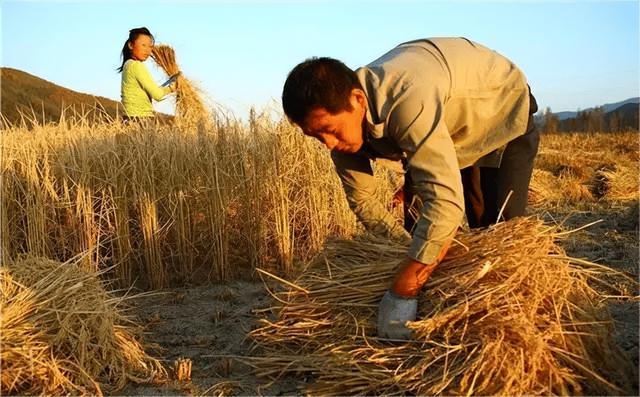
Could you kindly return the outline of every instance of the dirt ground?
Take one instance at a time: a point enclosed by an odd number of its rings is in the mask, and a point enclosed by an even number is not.
[[[300,394],[294,379],[284,380],[270,387],[262,387],[267,381],[259,381],[252,376],[250,367],[241,363],[236,357],[253,355],[251,341],[246,338],[247,333],[256,326],[261,315],[258,311],[269,306],[271,299],[263,282],[234,281],[227,284],[167,290],[161,295],[146,297],[138,301],[137,309],[139,318],[146,328],[145,340],[158,345],[160,349],[154,356],[163,358],[170,373],[175,359],[188,358],[192,360],[192,378],[190,382],[180,382],[172,380],[163,385],[131,385],[119,393],[125,395],[286,395]]]
[[[178,357],[192,359],[192,381],[180,382],[173,380],[161,385],[130,385],[117,394],[129,395],[301,395],[307,379],[284,378],[268,386],[268,380],[254,378],[249,367],[237,359],[243,356],[259,355],[258,351],[252,351],[251,341],[246,339],[246,334],[258,324],[258,319],[265,315],[260,309],[268,307],[271,299],[262,282],[248,281],[235,281],[228,284],[169,290],[161,294],[140,299],[135,308],[139,321],[145,326],[147,341],[160,345],[155,357],[162,357],[169,369]],[[637,206],[600,206],[591,210],[578,212],[550,211],[535,211],[549,222],[563,222],[565,229],[573,229],[598,220],[602,221],[586,229],[573,233],[560,243],[570,256],[608,265],[625,272],[637,280],[639,257],[638,211]],[[615,322],[616,333],[612,336],[628,355],[637,369],[639,360],[639,301],[613,301],[608,306]],[[638,290],[630,292],[637,296]],[[635,385],[637,392],[638,386],[636,378]]]

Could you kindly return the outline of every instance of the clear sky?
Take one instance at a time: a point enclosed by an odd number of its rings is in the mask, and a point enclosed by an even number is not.
[[[523,69],[541,107],[550,107],[553,111],[576,110],[639,96],[639,13],[639,1],[391,1],[352,1],[348,0],[286,1],[84,1],[80,2],[1,0],[2,65],[20,69],[70,89],[120,100],[120,76],[115,70],[120,64],[120,53],[130,28],[147,26],[155,36],[157,43],[171,44],[184,74],[204,91],[212,103],[244,118],[252,105],[260,109],[268,104],[279,108],[281,89],[287,74],[296,64],[311,56],[328,56],[340,59],[354,69],[373,60],[403,41],[434,36],[464,36],[502,53]],[[158,82],[164,81],[165,77],[149,59],[147,65]],[[163,103],[156,108],[170,113],[171,103]]]

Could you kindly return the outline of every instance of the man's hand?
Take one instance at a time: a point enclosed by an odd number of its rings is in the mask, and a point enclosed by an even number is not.
[[[397,295],[391,291],[387,291],[384,295],[379,305],[377,329],[379,337],[402,340],[410,340],[412,335],[412,330],[406,327],[406,321],[415,321],[417,310],[417,298],[404,298]]]
[[[412,330],[406,327],[406,321],[415,321],[417,310],[417,296],[420,289],[435,268],[437,263],[432,265],[426,265],[414,260],[410,258],[406,258],[401,263],[393,283],[391,289],[386,292],[379,305],[377,329],[378,329],[378,336],[386,338],[402,340],[410,340],[412,335]]]
[[[377,330],[380,337],[393,339],[410,340],[413,331],[406,327],[406,321],[415,321],[417,310],[417,297],[421,288],[427,281],[439,263],[445,256],[450,244],[448,241],[443,247],[440,253],[434,262],[430,264],[425,264],[408,257],[401,262],[391,287],[385,294],[379,304]]]
[[[424,264],[408,257],[401,262],[391,287],[391,290],[397,295],[406,298],[415,298],[418,294],[423,285],[427,282],[432,273],[435,269],[437,267],[438,261],[431,264]]]

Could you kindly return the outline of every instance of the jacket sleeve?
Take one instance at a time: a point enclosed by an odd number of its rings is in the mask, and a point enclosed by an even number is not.
[[[145,66],[142,62],[135,62],[133,66],[134,68],[134,74],[136,79],[144,90],[147,92],[150,97],[157,101],[162,100],[165,96],[171,92],[170,87],[159,87],[154,81],[151,75]]]
[[[389,113],[387,124],[388,132],[408,156],[408,168],[414,184],[413,188],[423,204],[414,231],[408,255],[417,261],[428,264],[434,262],[443,246],[455,233],[462,221],[464,213],[464,196],[455,147],[444,120],[443,99],[436,85],[409,85],[395,102]]]
[[[376,196],[376,183],[370,161],[367,157],[356,154],[348,154],[332,151],[331,156],[341,181],[350,207],[358,219],[365,227],[369,231],[377,235],[385,236],[401,242],[408,242],[410,237],[404,228],[384,206]]]

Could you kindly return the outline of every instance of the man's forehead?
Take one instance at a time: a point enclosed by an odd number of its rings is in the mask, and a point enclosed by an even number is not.
[[[313,130],[318,128],[329,122],[332,115],[323,108],[315,108],[308,113],[304,120],[304,128]]]

